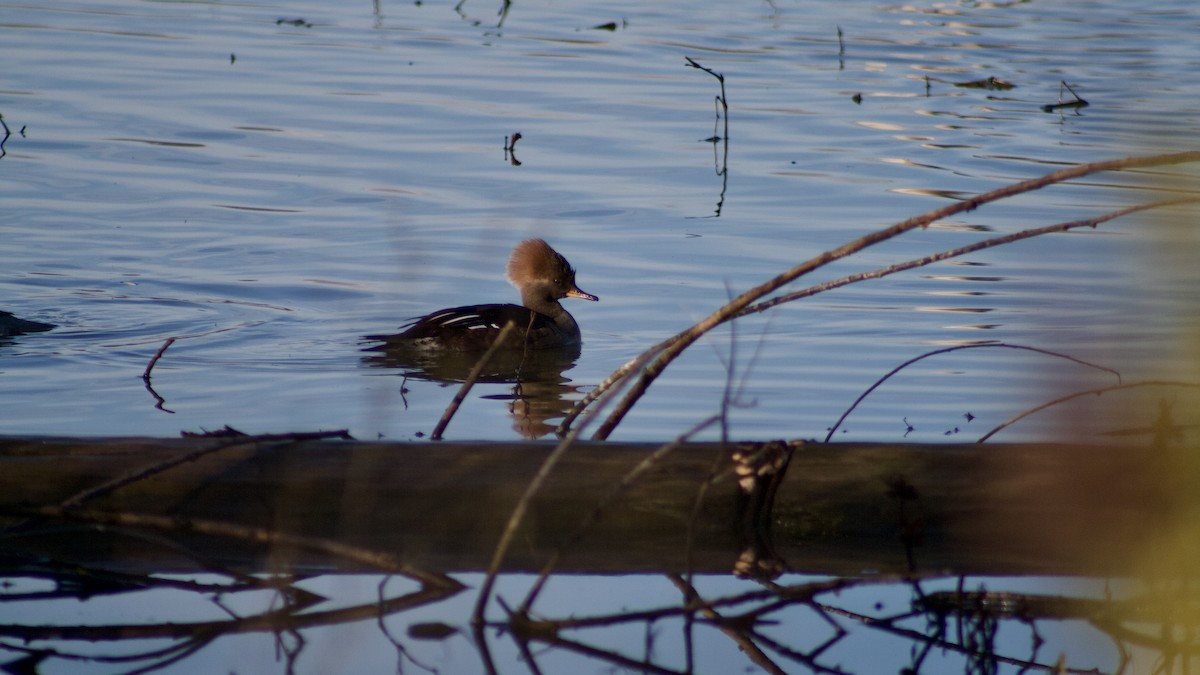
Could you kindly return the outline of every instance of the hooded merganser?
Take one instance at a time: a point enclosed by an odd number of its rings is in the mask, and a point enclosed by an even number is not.
[[[517,325],[504,347],[541,350],[577,347],[581,340],[578,324],[558,301],[567,297],[598,301],[598,297],[580,290],[575,283],[575,272],[566,259],[541,239],[529,239],[515,246],[506,268],[507,280],[520,290],[523,306],[511,304],[491,304],[464,306],[441,310],[415,319],[403,327],[404,331],[395,335],[367,335],[365,339],[384,342],[370,350],[410,349],[434,351],[468,351],[485,350],[493,344],[506,324],[511,321]]]

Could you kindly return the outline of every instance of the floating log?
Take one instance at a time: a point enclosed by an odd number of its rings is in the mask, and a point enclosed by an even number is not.
[[[1200,525],[1200,476],[1194,451],[1162,451],[1129,446],[1020,445],[798,444],[773,501],[769,531],[749,532],[738,512],[743,502],[733,477],[701,490],[714,474],[729,475],[731,449],[714,442],[678,447],[601,511],[599,521],[567,549],[557,569],[575,574],[667,571],[730,572],[746,550],[796,571],[845,575],[941,570],[961,574],[1053,574],[1126,575],[1175,559],[1196,567]],[[370,549],[424,569],[446,572],[484,571],[515,504],[554,443],[397,443],[315,440],[264,440],[248,437],[169,439],[1,438],[0,443],[0,525],[7,527],[6,552],[157,571],[185,571],[218,564],[248,571],[291,569],[346,570],[362,567],[328,553],[285,546],[264,547],[190,532],[189,520],[218,521]],[[507,571],[534,571],[658,444],[580,443],[568,451],[536,498],[504,564]],[[94,511],[171,517],[179,528],[151,533],[29,516],[30,509],[67,504]]]

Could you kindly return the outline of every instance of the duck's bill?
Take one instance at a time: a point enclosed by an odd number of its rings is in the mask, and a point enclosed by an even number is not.
[[[577,288],[573,288],[567,291],[566,296],[569,297],[593,301],[598,301],[599,299],[597,296],[589,294]]]

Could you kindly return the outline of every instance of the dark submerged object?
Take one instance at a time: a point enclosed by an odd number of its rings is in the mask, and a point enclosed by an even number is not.
[[[27,333],[49,331],[56,327],[56,325],[21,319],[8,312],[0,311],[0,338],[21,335]]]
[[[367,351],[406,352],[429,355],[485,351],[493,344],[506,324],[511,321],[516,325],[502,348],[516,350],[571,350],[577,353],[582,338],[575,319],[560,305],[559,300],[568,297],[597,301],[598,297],[582,291],[575,283],[575,272],[566,259],[540,238],[522,241],[515,247],[506,268],[508,279],[521,293],[522,305],[506,304],[469,305],[440,310],[414,320],[398,335],[364,335],[366,340],[383,342]]]

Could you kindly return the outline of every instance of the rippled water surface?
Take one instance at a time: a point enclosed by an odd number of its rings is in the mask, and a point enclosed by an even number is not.
[[[793,265],[900,220],[1063,167],[1124,156],[1200,149],[1200,11],[1193,0],[1050,2],[515,2],[500,14],[501,2],[180,2],[131,0],[0,2],[0,310],[57,327],[0,340],[0,435],[169,435],[229,425],[250,433],[346,429],[359,440],[428,438],[458,383],[364,351],[363,335],[388,333],[414,315],[463,303],[516,301],[502,272],[514,243],[545,237],[577,267],[579,285],[602,301],[568,303],[585,335],[579,359],[537,381],[479,383],[445,432],[448,439],[545,437],[567,409],[624,362]],[[1142,212],[1089,228],[1022,241],[819,294],[713,331],[672,364],[612,435],[615,440],[670,440],[723,408],[735,439],[821,438],[872,383],[906,361],[943,348],[1002,343],[1042,349],[972,348],[929,357],[891,377],[836,428],[838,440],[972,441],[1016,414],[1069,392],[1118,384],[1150,379],[1196,381],[1200,252],[1195,204]],[[213,576],[153,569],[143,584],[91,599],[92,584],[66,598],[45,578],[19,571],[3,580],[5,639],[5,667],[23,659],[46,672],[410,672],[479,672],[485,659],[465,627],[473,592],[385,615],[382,598],[407,589],[398,579],[334,574],[291,580],[337,610],[360,602],[353,616],[302,607],[291,628],[241,626],[241,619],[279,610],[280,591],[269,585],[220,590]],[[798,672],[965,672],[1047,672],[1062,653],[1072,672],[1155,672],[1173,653],[1065,615],[1035,624],[1012,612],[989,626],[999,662],[918,637],[936,621],[907,610],[931,590],[967,587],[961,578],[877,586],[864,559],[865,591],[831,592],[819,617],[808,600],[775,608],[763,633],[784,647],[773,658]],[[1197,165],[1175,165],[1091,176],[941,220],[804,276],[789,291],[1033,227],[1087,218],[1160,198],[1200,198]],[[1153,422],[1197,407],[1173,385],[1089,398],[1004,428],[998,440],[1142,438]],[[598,631],[597,646],[625,655],[663,655],[666,672],[742,672],[752,664],[718,624],[690,623],[675,616]],[[669,575],[555,578],[542,608],[561,617],[683,602]],[[489,636],[501,672],[610,672],[629,663],[549,647],[531,658],[505,633]],[[1109,580],[978,578],[969,587],[1114,598]],[[236,625],[214,642],[125,641],[137,627],[212,620]],[[756,589],[752,582],[718,574],[696,580],[709,598]],[[92,621],[115,628],[111,638],[28,637]],[[530,578],[507,576],[497,593],[519,598]],[[880,631],[872,613],[906,615],[896,631]],[[476,589],[482,577],[472,568],[458,576]],[[169,339],[152,371],[152,389],[141,376]],[[443,621],[455,632],[426,640]]]
[[[850,238],[970,195],[1075,163],[1200,147],[1200,14],[1191,2],[985,3],[516,3],[501,18],[496,2],[463,3],[125,2],[0,3],[0,111],[10,131],[0,163],[0,309],[59,327],[0,344],[1,434],[166,434],[230,425],[251,432],[346,428],[359,438],[409,439],[428,434],[455,390],[444,383],[401,377],[402,370],[363,358],[361,335],[391,331],[409,317],[448,305],[516,300],[502,276],[507,252],[522,238],[544,237],[569,258],[598,304],[567,301],[584,331],[584,352],[559,383],[515,406],[511,384],[480,384],[446,433],[450,438],[503,438],[544,433],[570,404],[632,356],[710,313],[730,297]],[[1018,343],[1101,363],[1130,378],[1183,375],[1171,354],[1195,319],[1196,209],[1181,207],[982,252],[798,301],[710,334],[666,372],[613,438],[668,439],[720,409],[732,360],[730,432],[742,438],[821,437],[862,391],[898,364],[935,348],[985,342]],[[973,439],[1018,412],[1070,389],[1114,384],[1112,375],[1036,353],[995,349],[934,357],[890,380],[847,419],[837,436],[849,440]],[[1090,177],[949,219],[816,272],[795,285],[872,269],[1026,227],[1084,218],[1163,195],[1197,195],[1196,167],[1178,166]],[[686,56],[722,75],[729,106],[727,144],[715,117],[716,77],[686,65]],[[1003,432],[1008,440],[1052,437],[1056,426],[1036,417]],[[152,371],[161,409],[139,376],[168,338],[176,339]],[[1064,81],[1091,105],[1043,110],[1070,97]],[[1011,89],[956,86],[992,77],[1014,85]],[[1132,420],[1083,430],[1088,434],[1144,423]],[[520,132],[512,159],[503,143]]]

